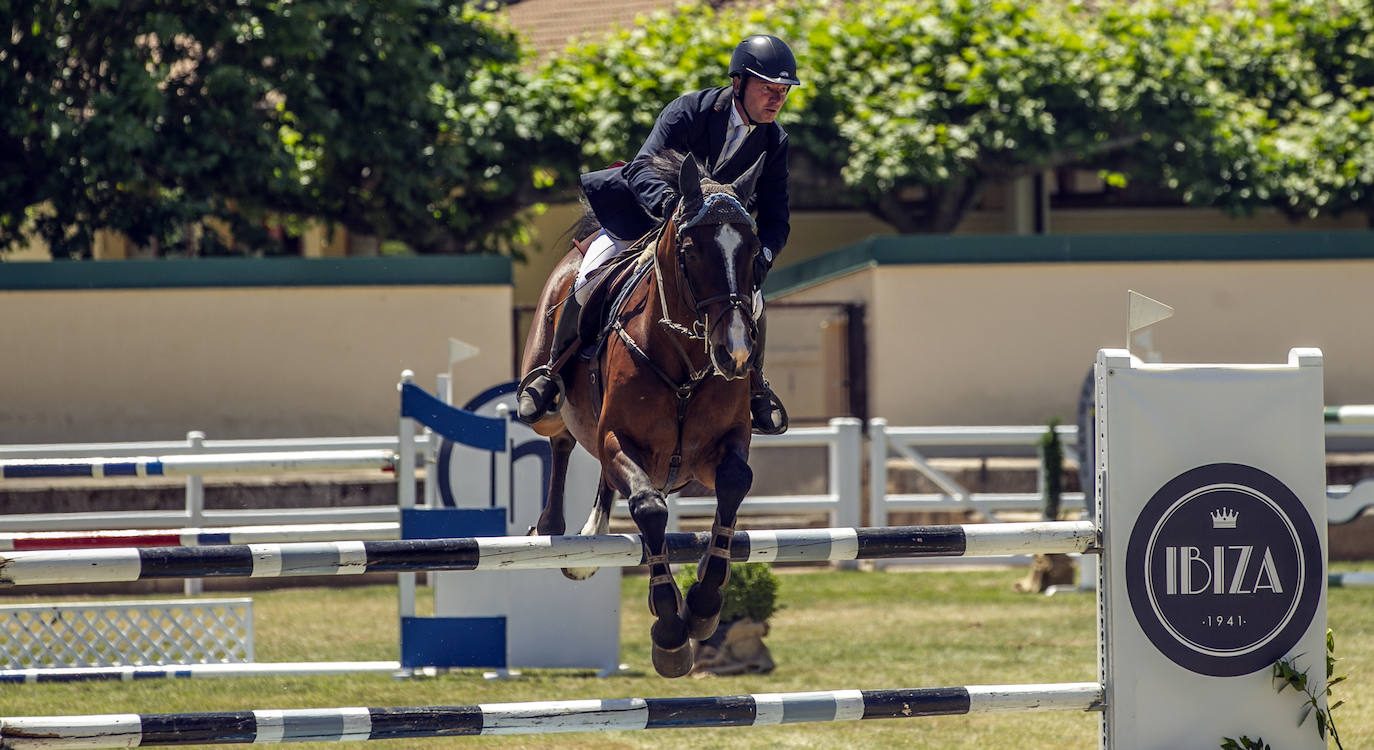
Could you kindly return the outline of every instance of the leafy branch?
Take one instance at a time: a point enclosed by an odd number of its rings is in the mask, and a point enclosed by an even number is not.
[[[1273,667],[1273,678],[1278,684],[1278,693],[1289,687],[1306,695],[1305,705],[1298,722],[1300,726],[1311,716],[1315,715],[1318,734],[1324,740],[1329,736],[1340,750],[1344,749],[1331,713],[1343,704],[1344,700],[1322,707],[1334,686],[1347,679],[1347,675],[1335,676],[1334,635],[1329,628],[1326,635],[1326,678],[1324,690],[1320,690],[1312,685],[1306,670],[1299,671],[1292,659],[1279,660]],[[1262,738],[1253,740],[1244,735],[1238,740],[1225,737],[1220,750],[1273,750]]]

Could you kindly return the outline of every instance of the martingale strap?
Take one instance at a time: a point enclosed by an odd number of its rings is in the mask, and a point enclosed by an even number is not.
[[[671,491],[674,487],[681,469],[683,458],[682,452],[683,436],[687,407],[695,393],[696,388],[705,379],[706,371],[694,373],[688,382],[680,384],[674,382],[636,343],[618,320],[615,325],[615,330],[628,350],[643,363],[675,392],[677,419],[676,442],[670,460],[668,477],[660,490],[666,492]]]

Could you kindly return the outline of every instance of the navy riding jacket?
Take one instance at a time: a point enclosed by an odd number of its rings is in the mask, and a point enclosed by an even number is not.
[[[590,206],[604,229],[619,239],[634,240],[650,231],[662,218],[669,186],[648,167],[649,157],[665,148],[694,154],[715,181],[730,184],[752,166],[760,155],[766,154],[763,170],[756,185],[755,194],[746,204],[755,212],[760,243],[776,254],[784,247],[789,234],[787,134],[776,122],[756,126],[725,164],[715,164],[725,142],[733,100],[731,87],[719,87],[686,94],[665,106],[646,141],[630,164],[581,175],[581,184]]]

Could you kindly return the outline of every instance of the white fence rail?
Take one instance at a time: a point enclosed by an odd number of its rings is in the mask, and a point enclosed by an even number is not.
[[[741,506],[740,514],[759,514],[826,513],[830,527],[861,527],[862,465],[862,421],[852,418],[835,418],[826,427],[793,428],[781,435],[752,437],[752,447],[759,448],[799,447],[823,447],[827,449],[827,488],[823,494],[782,496],[748,495]],[[714,516],[715,500],[711,497],[689,497],[675,496],[670,504],[669,530],[678,530],[678,517]],[[617,501],[615,512],[618,517],[629,517],[626,501]]]
[[[890,427],[884,419],[869,422],[867,476],[870,526],[885,526],[890,512],[970,509],[988,517],[1004,511],[1036,511],[1043,505],[1039,489],[1022,492],[976,493],[964,487],[937,466],[930,454],[961,448],[980,456],[1029,455],[1045,434],[1043,426],[1004,426]],[[378,523],[397,524],[398,512],[396,505],[335,507],[205,510],[200,475],[187,477],[186,506],[183,510],[10,514],[0,514],[0,532],[89,531],[116,529],[212,529],[229,526]],[[755,447],[827,447],[827,487],[823,494],[790,496],[749,496],[741,512],[765,514],[825,512],[832,526],[860,526],[863,473],[863,427],[857,419],[840,418],[823,427],[795,428],[780,436],[755,436]],[[0,460],[235,454],[314,451],[396,451],[400,440],[392,436],[242,440],[208,440],[193,432],[186,441],[21,445],[0,445]],[[1354,485],[1329,486],[1331,523],[1346,522],[1374,502],[1374,479]],[[903,459],[940,491],[925,493],[887,493],[890,471],[907,467],[889,464],[890,459]],[[1374,421],[1347,421],[1364,415],[1355,410],[1325,425],[1327,439],[1374,439]],[[679,497],[675,503],[675,517],[709,515],[715,507],[712,498]],[[1083,509],[1084,493],[1068,492],[1061,497],[1064,510]],[[1067,454],[1078,438],[1075,426],[1056,428]],[[430,440],[426,434],[417,434],[413,442],[415,454],[423,455]],[[616,506],[618,515],[627,513],[623,501]]]
[[[1036,511],[1044,507],[1039,487],[1043,486],[1043,463],[1037,462],[1037,488],[1035,492],[1015,493],[977,493],[967,490],[935,465],[920,450],[931,448],[971,447],[984,449],[1037,447],[1046,434],[1046,428],[1033,426],[941,427],[888,427],[886,419],[876,418],[869,422],[870,522],[872,526],[886,526],[889,512],[899,511],[973,510],[986,517],[993,517],[998,511]],[[889,472],[888,459],[902,457],[942,492],[935,493],[891,493],[887,492]],[[1063,493],[1061,507],[1070,510],[1084,508],[1084,492]],[[1077,430],[1071,426],[1060,426],[1055,430],[1066,447],[1076,444]]]

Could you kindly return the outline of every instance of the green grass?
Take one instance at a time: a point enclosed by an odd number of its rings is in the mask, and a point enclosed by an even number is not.
[[[627,576],[622,587],[622,660],[631,666],[631,675],[604,679],[573,670],[527,670],[520,680],[488,682],[473,670],[424,679],[397,680],[385,675],[195,680],[0,686],[0,715],[110,714],[354,706],[448,705],[585,698],[706,696],[751,693],[1096,680],[1094,604],[1090,595],[1028,596],[1010,591],[1022,571],[938,571],[871,573],[815,570],[783,574],[780,600],[786,607],[775,616],[767,642],[779,667],[771,675],[664,680],[649,667],[645,578]],[[1056,712],[703,730],[678,730],[391,741],[371,744],[397,748],[656,748],[679,743],[716,748],[985,748],[1052,749],[1097,747],[1097,715]],[[261,661],[392,660],[397,654],[395,588],[381,586],[338,589],[297,589],[254,593],[257,659]],[[1329,598],[1329,623],[1337,635],[1338,672],[1351,675],[1335,692],[1348,702],[1334,714],[1346,748],[1374,747],[1374,702],[1366,698],[1374,661],[1374,589],[1332,589]],[[334,748],[338,744],[310,743],[296,747]],[[28,600],[7,596],[5,604]]]

